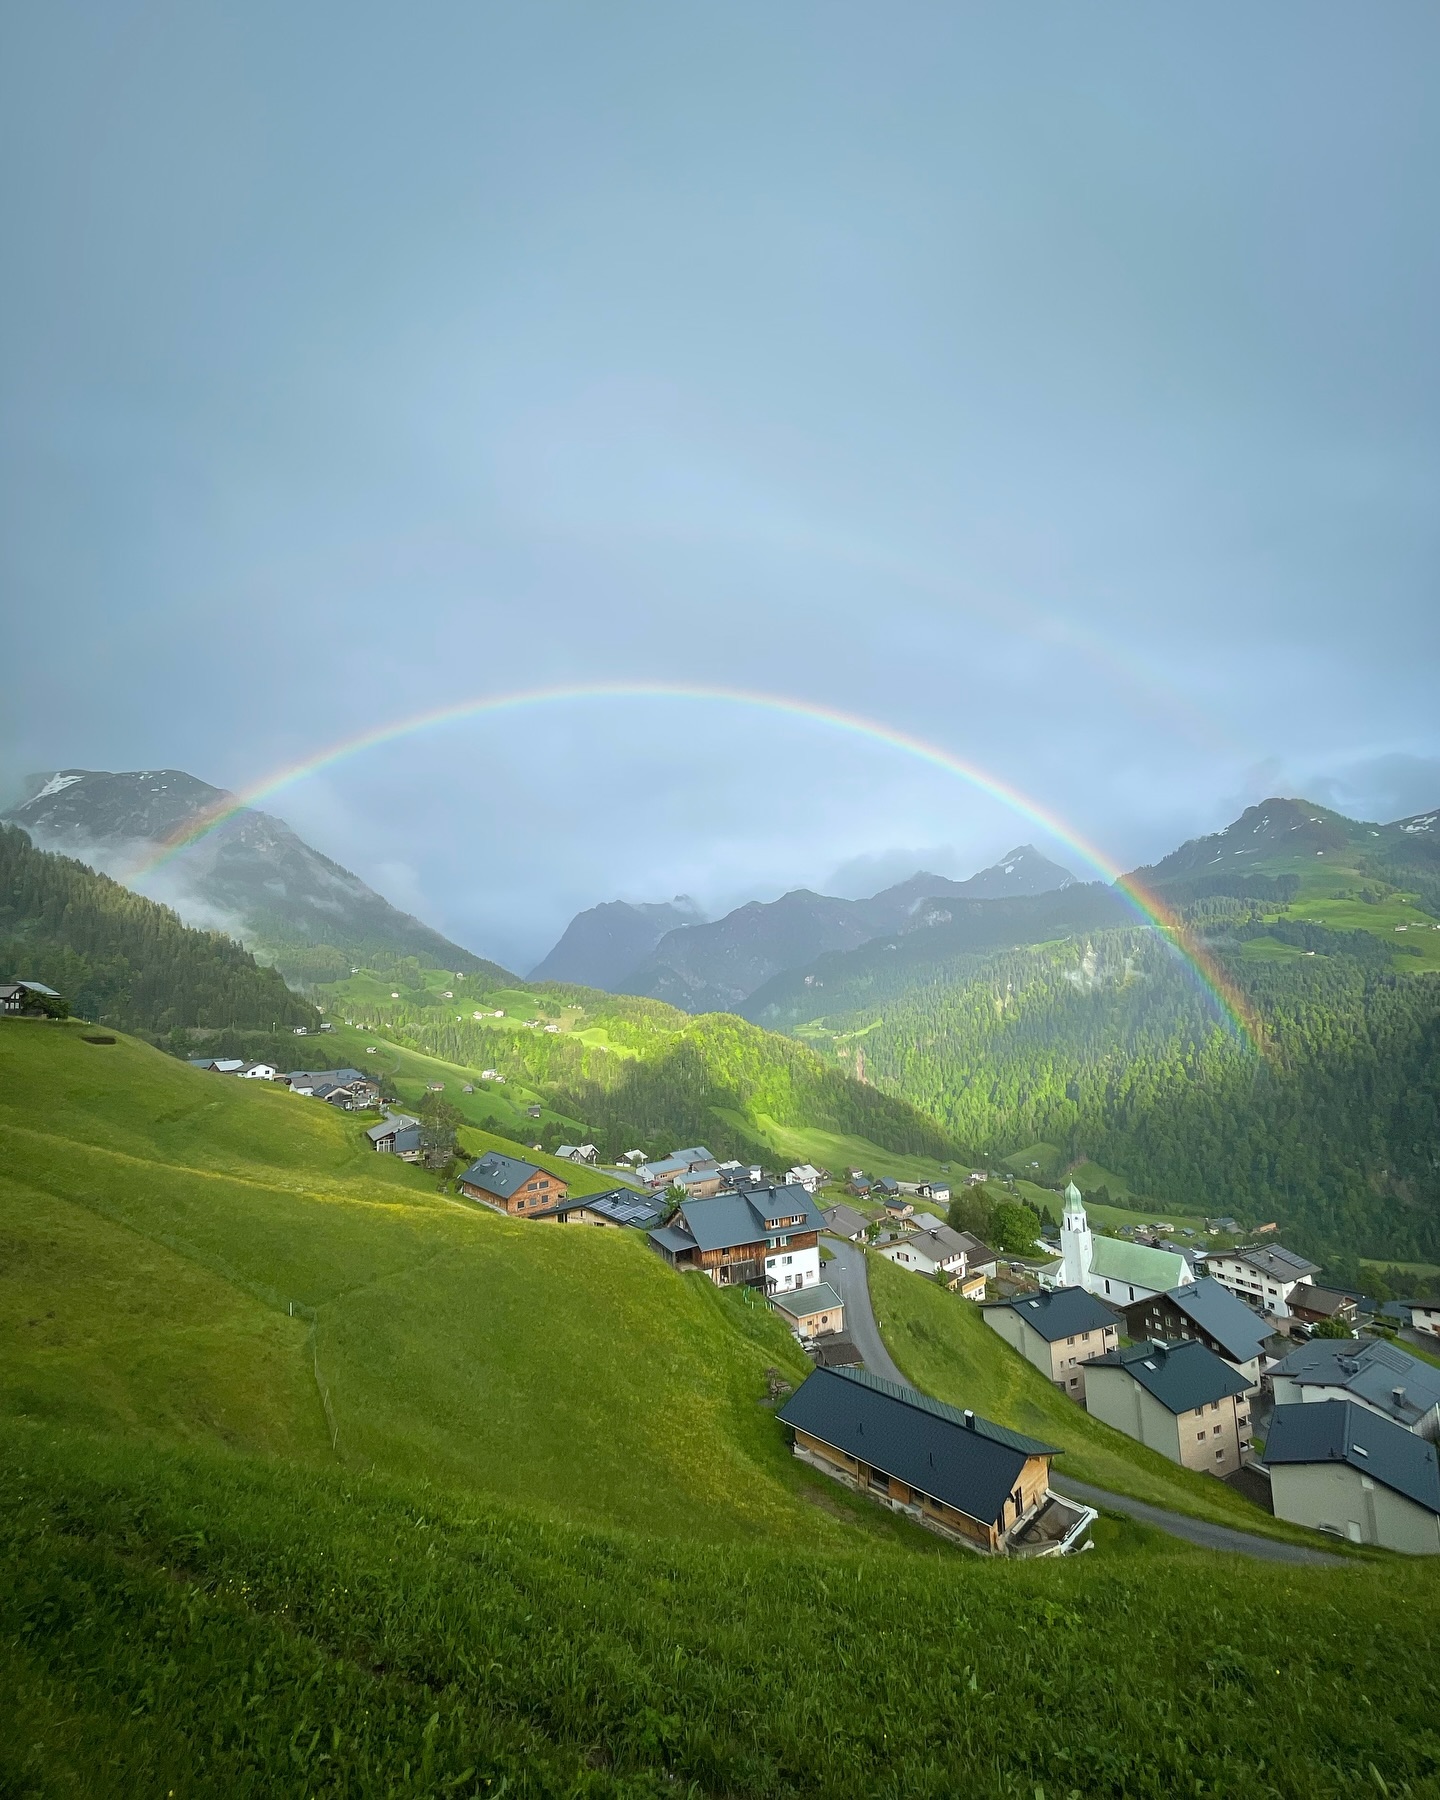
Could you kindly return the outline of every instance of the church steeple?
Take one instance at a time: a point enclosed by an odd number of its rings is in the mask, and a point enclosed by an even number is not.
[[[1061,1245],[1064,1281],[1067,1286],[1088,1287],[1093,1254],[1093,1244],[1081,1193],[1072,1180],[1065,1189],[1061,1233]]]

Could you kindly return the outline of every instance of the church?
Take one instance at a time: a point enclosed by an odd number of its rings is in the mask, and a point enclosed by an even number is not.
[[[1065,1187],[1060,1259],[1035,1272],[1041,1285],[1050,1288],[1080,1287],[1119,1306],[1148,1299],[1195,1280],[1195,1269],[1182,1251],[1150,1247],[1112,1238],[1092,1236],[1081,1193],[1072,1181]]]

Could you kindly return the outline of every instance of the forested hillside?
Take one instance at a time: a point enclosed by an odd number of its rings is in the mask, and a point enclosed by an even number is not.
[[[74,859],[37,850],[22,829],[0,825],[0,978],[42,980],[60,991],[75,1014],[156,1038],[192,1028],[270,1033],[320,1023],[315,1008],[288,989],[277,971],[259,966],[244,948],[225,936],[184,926],[170,909],[139,896]]]
[[[1265,1055],[1216,1025],[1213,1003],[1156,933],[1135,929],[965,961],[871,1013],[829,1020],[813,1040],[884,1087],[933,1113],[959,1139],[999,1156],[1030,1143],[1049,1142],[1070,1159],[1089,1157],[1175,1207],[1273,1217],[1300,1243],[1402,1257],[1433,1257],[1440,1239],[1440,976],[1399,977],[1377,939],[1306,924],[1256,921],[1212,940],[1268,1029]]]
[[[455,979],[410,963],[393,968],[393,990],[366,973],[323,991],[329,1014],[445,1061],[479,1071],[489,1069],[539,1095],[556,1111],[581,1122],[612,1153],[658,1141],[703,1142],[719,1153],[762,1156],[768,1147],[759,1120],[865,1139],[889,1150],[947,1160],[961,1153],[946,1132],[905,1100],[854,1078],[804,1045],[724,1013],[693,1017],[660,1002],[556,984],[496,989],[475,978]]]

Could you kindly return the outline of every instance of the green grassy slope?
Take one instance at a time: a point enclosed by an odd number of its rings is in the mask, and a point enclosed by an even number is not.
[[[666,1270],[638,1234],[518,1223],[437,1193],[434,1178],[368,1150],[361,1121],[259,1083],[230,1082],[193,1071],[134,1041],[86,1045],[81,1028],[0,1021],[0,1126],[6,1146],[0,1200],[7,1304],[0,1402],[8,1416],[221,1440],[292,1457],[329,1458],[331,1437],[316,1383],[315,1362],[331,1396],[340,1461],[513,1498],[540,1512],[691,1534],[828,1538],[847,1516],[890,1536],[898,1527],[861,1503],[841,1500],[791,1460],[763,1400],[768,1366],[802,1377],[806,1366],[788,1334],[764,1306]]]
[[[370,1476],[25,1429],[8,1432],[0,1455],[0,1790],[18,1797],[511,1795],[823,1797],[1088,1796],[1263,1795],[1275,1800],[1338,1800],[1361,1793],[1433,1796],[1440,1779],[1437,1571],[1398,1561],[1309,1571],[1221,1559],[1105,1523],[1100,1552],[1059,1563],[997,1564],[937,1548],[922,1556],[874,1545],[864,1555],[650,1540],[564,1528],[511,1509]]]

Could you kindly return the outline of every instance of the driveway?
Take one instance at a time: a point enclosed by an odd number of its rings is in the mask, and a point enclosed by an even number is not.
[[[909,1386],[883,1344],[874,1316],[869,1293],[865,1255],[856,1245],[838,1237],[824,1235],[822,1241],[834,1258],[825,1265],[821,1275],[839,1289],[845,1309],[845,1333],[855,1345],[867,1369],[885,1379]]]
[[[1261,1560],[1305,1566],[1343,1566],[1347,1559],[1297,1545],[1280,1542],[1177,1513],[1053,1473],[1050,1484],[1056,1491],[1105,1510],[1122,1513],[1175,1537],[1204,1548],[1246,1555]],[[827,1234],[821,1239],[834,1256],[824,1269],[824,1275],[840,1292],[845,1306],[846,1334],[853,1341],[867,1369],[885,1379],[910,1386],[884,1346],[871,1304],[865,1254],[856,1245]]]

